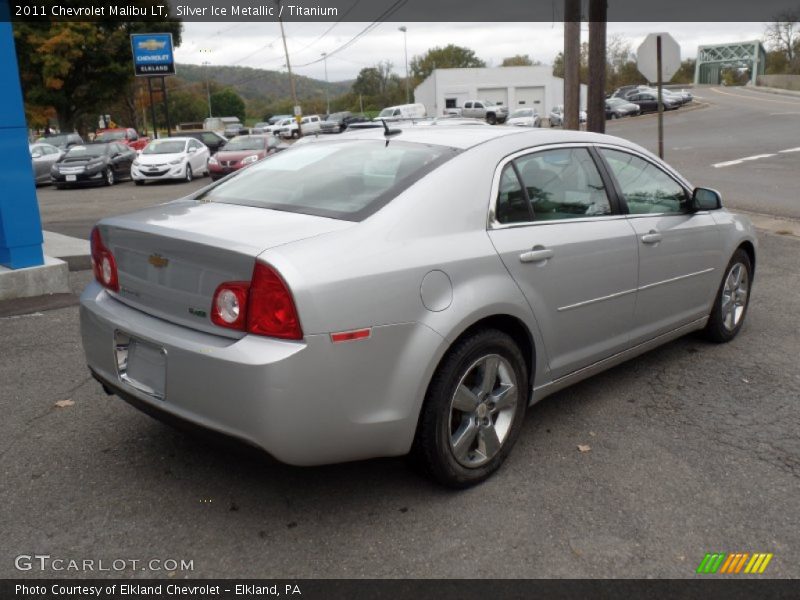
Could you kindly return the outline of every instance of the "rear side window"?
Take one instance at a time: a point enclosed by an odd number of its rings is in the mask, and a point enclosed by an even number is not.
[[[456,155],[458,150],[442,146],[379,140],[355,140],[307,144],[278,153],[254,165],[196,197],[207,201],[246,205],[355,221],[362,220],[375,212],[420,178]]]
[[[538,152],[516,159],[515,163],[532,208],[535,221],[588,217],[612,214],[611,205],[602,180],[593,159],[586,148],[563,148]]]

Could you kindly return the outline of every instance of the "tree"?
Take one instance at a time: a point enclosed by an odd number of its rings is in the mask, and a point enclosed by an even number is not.
[[[775,21],[767,25],[765,32],[765,40],[769,48],[781,52],[785,55],[787,62],[791,65],[800,51],[800,11],[788,11],[782,13],[777,16]]]
[[[401,80],[398,75],[392,73],[392,63],[388,61],[383,61],[372,67],[363,68],[360,72],[352,87],[352,93],[355,99],[359,97],[369,106],[380,108],[390,105],[403,103],[405,99],[404,89]]]
[[[211,99],[212,113],[216,116],[236,116],[243,122],[245,119],[246,109],[244,100],[232,89],[228,88],[211,94]]]
[[[689,58],[682,61],[679,69],[673,76],[669,83],[675,83],[688,84],[693,83],[695,74],[696,60]]]
[[[134,78],[130,42],[130,33],[172,32],[175,47],[180,44],[182,24],[178,21],[172,20],[141,22],[124,22],[108,19],[94,22],[46,21],[14,22],[14,34],[27,117],[32,117],[48,107],[52,108],[57,116],[60,128],[65,131],[76,129],[83,131],[94,126],[98,114],[107,113],[109,105],[118,100],[121,93],[130,92]],[[139,4],[157,4],[156,0],[148,0]]]
[[[438,47],[428,50],[423,56],[415,56],[410,62],[410,71],[414,86],[418,85],[431,74],[434,69],[443,68],[470,68],[485,67],[486,63],[477,56],[474,51],[468,48],[450,44],[443,48]]]
[[[530,58],[528,54],[522,55],[518,54],[511,57],[504,58],[502,62],[501,67],[521,66],[537,66],[542,63],[539,61],[535,61]]]

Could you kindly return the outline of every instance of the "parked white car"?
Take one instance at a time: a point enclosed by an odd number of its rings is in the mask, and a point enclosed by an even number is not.
[[[279,120],[272,125],[263,128],[263,134],[268,135],[279,135],[280,130],[291,125],[295,118],[285,118]]]
[[[313,134],[321,132],[321,124],[322,120],[319,115],[310,115],[302,117],[301,122],[302,131],[303,135]],[[286,138],[296,138],[299,136],[299,132],[297,123],[294,119],[290,119],[289,124],[283,127],[279,131],[279,136]]]
[[[187,137],[173,137],[153,140],[145,147],[133,162],[131,168],[131,176],[136,185],[142,185],[147,181],[151,181],[171,179],[182,179],[189,182],[197,175],[208,175],[208,162],[210,155],[209,148],[196,139]]]
[[[520,108],[512,112],[506,121],[505,125],[524,127],[541,127],[541,118],[534,108]]]

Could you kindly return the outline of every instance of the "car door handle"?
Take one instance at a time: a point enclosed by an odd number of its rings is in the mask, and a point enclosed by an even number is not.
[[[642,235],[641,238],[642,242],[646,244],[655,244],[662,241],[662,234],[655,230],[652,230],[646,234]]]
[[[543,262],[553,257],[554,253],[552,249],[548,249],[541,246],[535,246],[532,250],[520,254],[520,261],[524,263]]]

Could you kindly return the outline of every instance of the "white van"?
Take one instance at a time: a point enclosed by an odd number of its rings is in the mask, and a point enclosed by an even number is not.
[[[425,118],[427,115],[424,104],[419,103],[394,106],[385,108],[384,108],[374,120],[395,120],[404,119]]]

